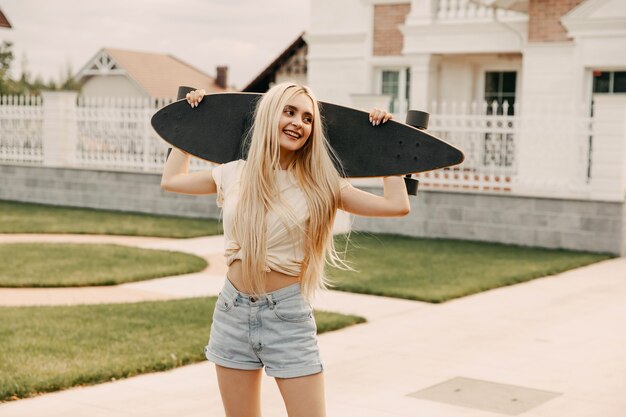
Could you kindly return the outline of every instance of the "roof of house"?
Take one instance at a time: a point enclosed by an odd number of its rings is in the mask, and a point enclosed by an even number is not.
[[[178,87],[182,85],[204,89],[208,92],[217,92],[228,91],[228,88],[223,88],[217,85],[215,77],[209,75],[172,55],[124,50],[111,48],[102,48],[79,72],[75,78],[82,80],[98,75],[126,75],[151,97],[175,97]]]
[[[1,10],[0,11],[0,27],[11,28],[12,28],[11,24]]]
[[[274,75],[279,68],[290,58],[298,52],[303,47],[307,45],[304,39],[304,33],[303,33],[291,44],[254,79],[246,87],[241,90],[244,92],[265,92],[269,89],[269,85],[274,79]]]

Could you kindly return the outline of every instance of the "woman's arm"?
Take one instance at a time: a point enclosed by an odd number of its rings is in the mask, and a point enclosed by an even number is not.
[[[402,176],[384,177],[384,196],[378,196],[358,189],[351,186],[345,187],[341,189],[339,208],[343,210],[356,215],[376,217],[393,217],[404,216],[410,212],[410,205],[407,190]],[[376,126],[386,122],[392,118],[391,114],[383,110],[377,109],[373,109],[369,115],[369,119],[373,126]]]
[[[188,173],[189,165],[190,155],[179,149],[173,148],[166,162],[161,182],[161,188],[167,191],[185,194],[200,195],[213,194],[217,192],[217,187],[212,174],[210,170],[193,173]],[[186,98],[191,107],[197,107],[202,98],[207,93],[203,90],[196,90],[187,94]]]
[[[339,208],[355,215],[375,217],[397,217],[407,215],[410,211],[410,205],[406,188],[403,178],[400,176],[384,177],[384,196],[378,196],[350,186],[344,187],[341,191]]]
[[[167,191],[185,194],[200,195],[213,194],[217,192],[217,187],[212,175],[211,170],[206,170],[192,173],[188,173],[190,156],[179,149],[173,148],[166,162],[161,182],[161,188]]]

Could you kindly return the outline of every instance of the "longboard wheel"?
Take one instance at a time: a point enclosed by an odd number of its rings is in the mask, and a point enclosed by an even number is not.
[[[177,94],[177,100],[180,100],[185,99],[187,94],[195,90],[195,88],[187,86],[179,86]]]
[[[410,175],[408,175],[404,177],[405,185],[407,189],[407,193],[410,195],[417,195],[419,180],[413,178],[412,179]]]
[[[415,110],[408,110],[406,118],[406,124],[414,127],[421,130],[425,130],[428,128],[429,118],[429,113],[421,111]]]

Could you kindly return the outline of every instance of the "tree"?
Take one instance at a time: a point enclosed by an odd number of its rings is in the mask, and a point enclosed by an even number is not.
[[[0,47],[0,95],[11,94],[15,94],[15,88],[14,81],[10,77],[10,68],[13,61],[14,57],[12,50],[12,42],[8,41],[3,41]]]
[[[46,83],[39,75],[34,81],[31,81],[31,75],[28,69],[28,61],[25,53],[22,58],[22,71],[18,80],[13,80],[10,76],[10,70],[14,59],[14,55],[12,51],[12,43],[8,41],[4,41],[0,46],[0,95],[36,95],[40,94],[42,90],[69,90],[76,91],[80,90],[81,85],[73,78],[71,64],[67,63],[65,69],[61,71],[61,75],[58,83],[51,79]]]
[[[61,76],[58,89],[61,90],[79,91],[81,87],[80,83],[76,81],[72,73],[73,73],[71,64],[68,60],[65,70],[65,74]]]

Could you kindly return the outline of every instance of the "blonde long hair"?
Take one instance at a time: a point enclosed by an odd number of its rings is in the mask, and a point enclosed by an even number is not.
[[[295,245],[300,238],[304,238],[304,258],[301,271],[301,286],[303,295],[310,299],[317,288],[325,288],[330,284],[324,273],[325,261],[336,267],[345,268],[345,264],[338,256],[334,246],[332,229],[339,202],[340,176],[331,158],[334,154],[324,134],[319,106],[312,92],[308,87],[290,83],[283,83],[275,86],[262,96],[256,107],[253,125],[246,144],[248,148],[247,160],[241,175],[240,197],[233,219],[233,234],[242,251],[243,283],[257,295],[263,293],[266,264],[266,246],[267,212],[272,210],[288,229]],[[313,117],[312,130],[306,143],[295,153],[295,157],[288,169],[293,172],[305,196],[309,214],[307,226],[302,230],[298,228],[295,214],[281,198],[276,176],[280,166],[279,120],[286,103],[299,94],[305,94],[313,101]]]

